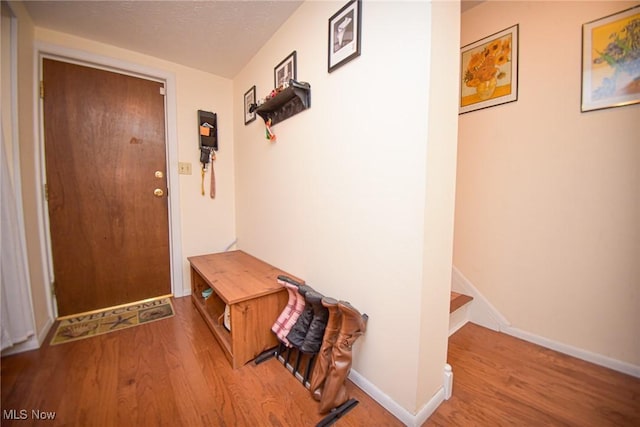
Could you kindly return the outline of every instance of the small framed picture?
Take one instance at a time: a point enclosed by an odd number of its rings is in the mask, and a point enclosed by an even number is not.
[[[274,68],[274,88],[278,88],[286,83],[288,84],[290,79],[297,80],[297,53],[295,50]]]
[[[461,114],[506,103],[516,101],[518,96],[518,33],[519,27],[518,24],[472,43],[461,48],[461,64],[459,106],[459,113]]]
[[[361,0],[351,0],[328,20],[328,72],[331,72],[350,61],[359,56],[361,51]]]
[[[582,27],[582,85],[581,108],[582,112],[640,103],[640,5],[635,7],[586,23]]]
[[[256,114],[255,110],[251,112],[251,106],[256,103],[256,87],[254,84],[244,95],[244,124],[246,125],[256,119]]]

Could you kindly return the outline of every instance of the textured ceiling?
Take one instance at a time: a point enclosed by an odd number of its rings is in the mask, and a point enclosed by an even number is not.
[[[28,1],[23,2],[36,26],[74,35],[160,58],[232,79],[300,5],[302,1],[287,0],[265,1],[236,0],[232,1],[209,0],[205,1],[99,1],[95,0],[77,1]]]

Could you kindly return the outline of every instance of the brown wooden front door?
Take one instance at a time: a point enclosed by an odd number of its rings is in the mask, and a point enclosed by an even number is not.
[[[48,203],[56,298],[60,317],[154,297],[171,293],[167,188],[163,83],[45,58],[43,62],[45,148]]]

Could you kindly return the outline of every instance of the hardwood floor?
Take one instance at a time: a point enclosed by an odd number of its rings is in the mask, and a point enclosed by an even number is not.
[[[274,358],[259,365],[250,363],[234,371],[189,298],[179,298],[174,301],[176,317],[96,337],[55,346],[44,345],[40,350],[2,358],[1,367],[2,426],[18,426],[40,425],[41,421],[32,418],[32,410],[55,412],[55,422],[48,424],[59,426],[262,426],[313,426],[323,417],[317,413],[317,404],[302,385]],[[402,426],[399,421],[349,381],[348,390],[360,403],[337,422],[336,426]],[[8,420],[6,416],[10,410],[16,410],[14,419],[26,414],[27,420]]]
[[[252,363],[233,371],[206,325],[188,298],[175,299],[176,317],[80,341],[54,346],[45,345],[40,350],[2,358],[1,374],[2,426],[21,426],[40,425],[44,422],[32,418],[32,410],[55,412],[55,420],[42,425],[107,427],[112,426],[314,426],[322,417],[317,412],[317,404],[297,380],[279,363],[273,359],[256,366]],[[451,399],[443,403],[423,426],[595,426],[640,426],[640,380],[468,323],[450,338],[448,358],[454,370],[454,393]],[[348,382],[350,393],[361,402],[337,422],[336,426],[402,426],[400,422],[355,386]],[[27,420],[8,420],[6,415],[11,409],[18,419],[26,409]]]
[[[423,426],[564,426],[597,427],[614,426],[635,427],[640,426],[640,379],[626,375],[469,323],[449,338],[448,361],[453,368],[454,376],[453,397],[444,402]]]

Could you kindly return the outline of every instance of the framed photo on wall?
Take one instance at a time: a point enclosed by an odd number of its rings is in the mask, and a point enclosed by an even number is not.
[[[361,47],[361,0],[351,0],[329,19],[328,40],[328,71],[329,73],[360,55]]]
[[[518,42],[519,24],[513,26],[465,46],[461,48],[461,74],[459,102],[459,113],[461,114],[510,102],[516,101],[518,94]]]
[[[256,87],[254,84],[244,95],[244,124],[246,125],[256,119],[256,115],[255,110],[251,112],[251,106],[256,103]]]
[[[281,86],[285,83],[288,83],[290,79],[297,80],[297,53],[298,52],[294,51],[277,65],[274,69],[274,88],[277,88]]]
[[[581,112],[594,110],[635,104],[640,102],[640,6],[636,6],[612,15],[583,24],[582,29],[582,81]]]

